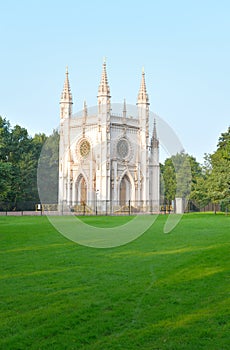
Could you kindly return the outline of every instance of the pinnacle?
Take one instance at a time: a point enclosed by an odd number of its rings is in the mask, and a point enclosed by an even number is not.
[[[98,96],[106,96],[110,97],[110,90],[108,82],[107,74],[106,69],[106,63],[104,58],[101,80],[98,91]]]
[[[159,145],[159,141],[157,137],[157,132],[156,123],[156,119],[154,118],[153,132],[151,140],[151,147],[154,148],[158,147]]]
[[[87,105],[85,100],[84,99],[83,112],[84,118],[86,118],[88,113],[87,109]]]
[[[72,101],[72,95],[71,91],[70,86],[68,75],[68,65],[66,68],[66,74],[63,90],[61,96],[61,101],[73,102]]]
[[[156,120],[154,117],[154,121],[153,132],[153,136],[156,140],[157,139],[157,135],[156,124]]]
[[[128,111],[126,109],[126,99],[124,99],[123,106],[123,112],[124,112]]]
[[[145,75],[144,68],[142,68],[142,76],[141,83],[138,95],[138,105],[140,102],[140,104],[142,103],[149,104],[148,101],[149,101],[146,87],[145,79]]]
[[[123,109],[123,118],[126,118],[127,109],[126,108],[126,101],[124,98]]]

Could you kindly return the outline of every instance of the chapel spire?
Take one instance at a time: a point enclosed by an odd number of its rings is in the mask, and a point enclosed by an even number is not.
[[[66,68],[66,74],[63,90],[61,96],[61,102],[71,102],[72,104],[72,95],[70,87],[69,79],[68,74],[68,65]]]
[[[142,67],[142,76],[141,83],[138,95],[137,104],[147,104],[147,105],[149,104],[149,100],[146,88],[145,77],[144,67],[143,69]]]
[[[106,67],[106,62],[104,58],[102,70],[102,74],[100,84],[98,90],[98,98],[101,97],[106,97],[110,98],[110,90],[108,82]]]
[[[72,99],[72,95],[70,87],[69,79],[68,74],[68,67],[66,67],[66,73],[64,85],[63,90],[61,95],[60,104],[60,118],[63,119],[71,117],[72,113],[72,106],[73,102]]]

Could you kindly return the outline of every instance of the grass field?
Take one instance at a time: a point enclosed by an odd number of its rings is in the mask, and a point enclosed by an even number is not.
[[[1,316],[0,349],[42,349],[92,349],[103,350],[154,349],[187,350],[208,349],[221,350],[230,348],[230,284],[229,278],[230,264],[229,260],[230,246],[230,216],[207,214],[187,214],[170,234],[163,234],[163,228],[166,216],[162,215],[146,233],[136,240],[124,246],[108,249],[97,249],[81,246],[66,239],[56,231],[45,217],[0,217],[1,256],[1,287],[0,294]],[[125,222],[125,217],[89,217],[84,219],[90,224],[110,226]]]

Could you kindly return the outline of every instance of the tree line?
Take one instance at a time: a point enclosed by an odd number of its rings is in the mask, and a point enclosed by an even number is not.
[[[47,184],[47,193],[50,186],[57,185],[58,163],[57,165],[58,153],[58,145],[59,135],[57,130],[53,131],[52,135],[48,136],[43,133],[39,133],[31,137],[26,129],[18,125],[11,127],[10,122],[0,116],[0,202],[9,203],[11,209],[16,209],[19,203],[40,203],[38,190],[37,175],[37,170],[39,162],[46,162],[50,167],[49,174],[45,172],[45,167],[41,176]],[[230,126],[228,130],[220,135],[218,142],[216,151],[212,154],[205,154],[204,159],[204,164],[200,164],[194,157],[185,153],[176,154],[168,158],[160,165],[161,169],[161,203],[171,205],[175,197],[180,197],[190,199],[194,202],[197,207],[201,208],[209,203],[220,204],[223,210],[230,209]],[[40,159],[41,151],[45,144],[46,151]],[[53,201],[57,201],[57,193],[53,197]]]
[[[37,183],[37,170],[40,154],[43,146],[51,143],[50,154],[54,153],[57,147],[52,147],[52,140],[59,138],[58,132],[54,130],[52,135],[47,136],[43,133],[39,133],[31,137],[26,129],[18,125],[11,127],[10,122],[0,116],[0,211],[1,209],[15,210],[20,208],[29,209],[34,208],[34,204],[40,202]]]
[[[219,138],[216,151],[212,154],[204,154],[204,164],[199,164],[193,156],[183,153],[177,154],[165,160],[164,164],[161,167],[161,193],[164,203],[171,204],[176,196],[186,198],[192,200],[197,209],[205,207],[208,203],[219,204],[222,210],[230,210],[230,126],[227,131],[221,134]]]

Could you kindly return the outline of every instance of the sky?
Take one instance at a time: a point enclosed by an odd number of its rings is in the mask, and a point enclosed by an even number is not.
[[[103,57],[106,56],[108,77],[113,103],[121,103],[125,97],[127,103],[135,105],[140,84],[142,67],[144,66],[147,88],[150,100],[150,110],[165,120],[178,136],[186,152],[196,157],[199,162],[203,162],[203,154],[215,151],[220,133],[227,131],[230,121],[230,1],[215,1],[177,1],[162,0],[104,1],[53,0],[15,1],[9,0],[0,2],[0,41],[1,45],[0,64],[0,115],[10,121],[11,125],[19,125],[26,128],[31,135],[41,132],[49,134],[59,125],[59,104],[67,64],[69,71],[69,76],[74,102],[73,110],[76,112],[82,109],[84,99],[89,107],[97,104],[97,92],[101,74]]]

